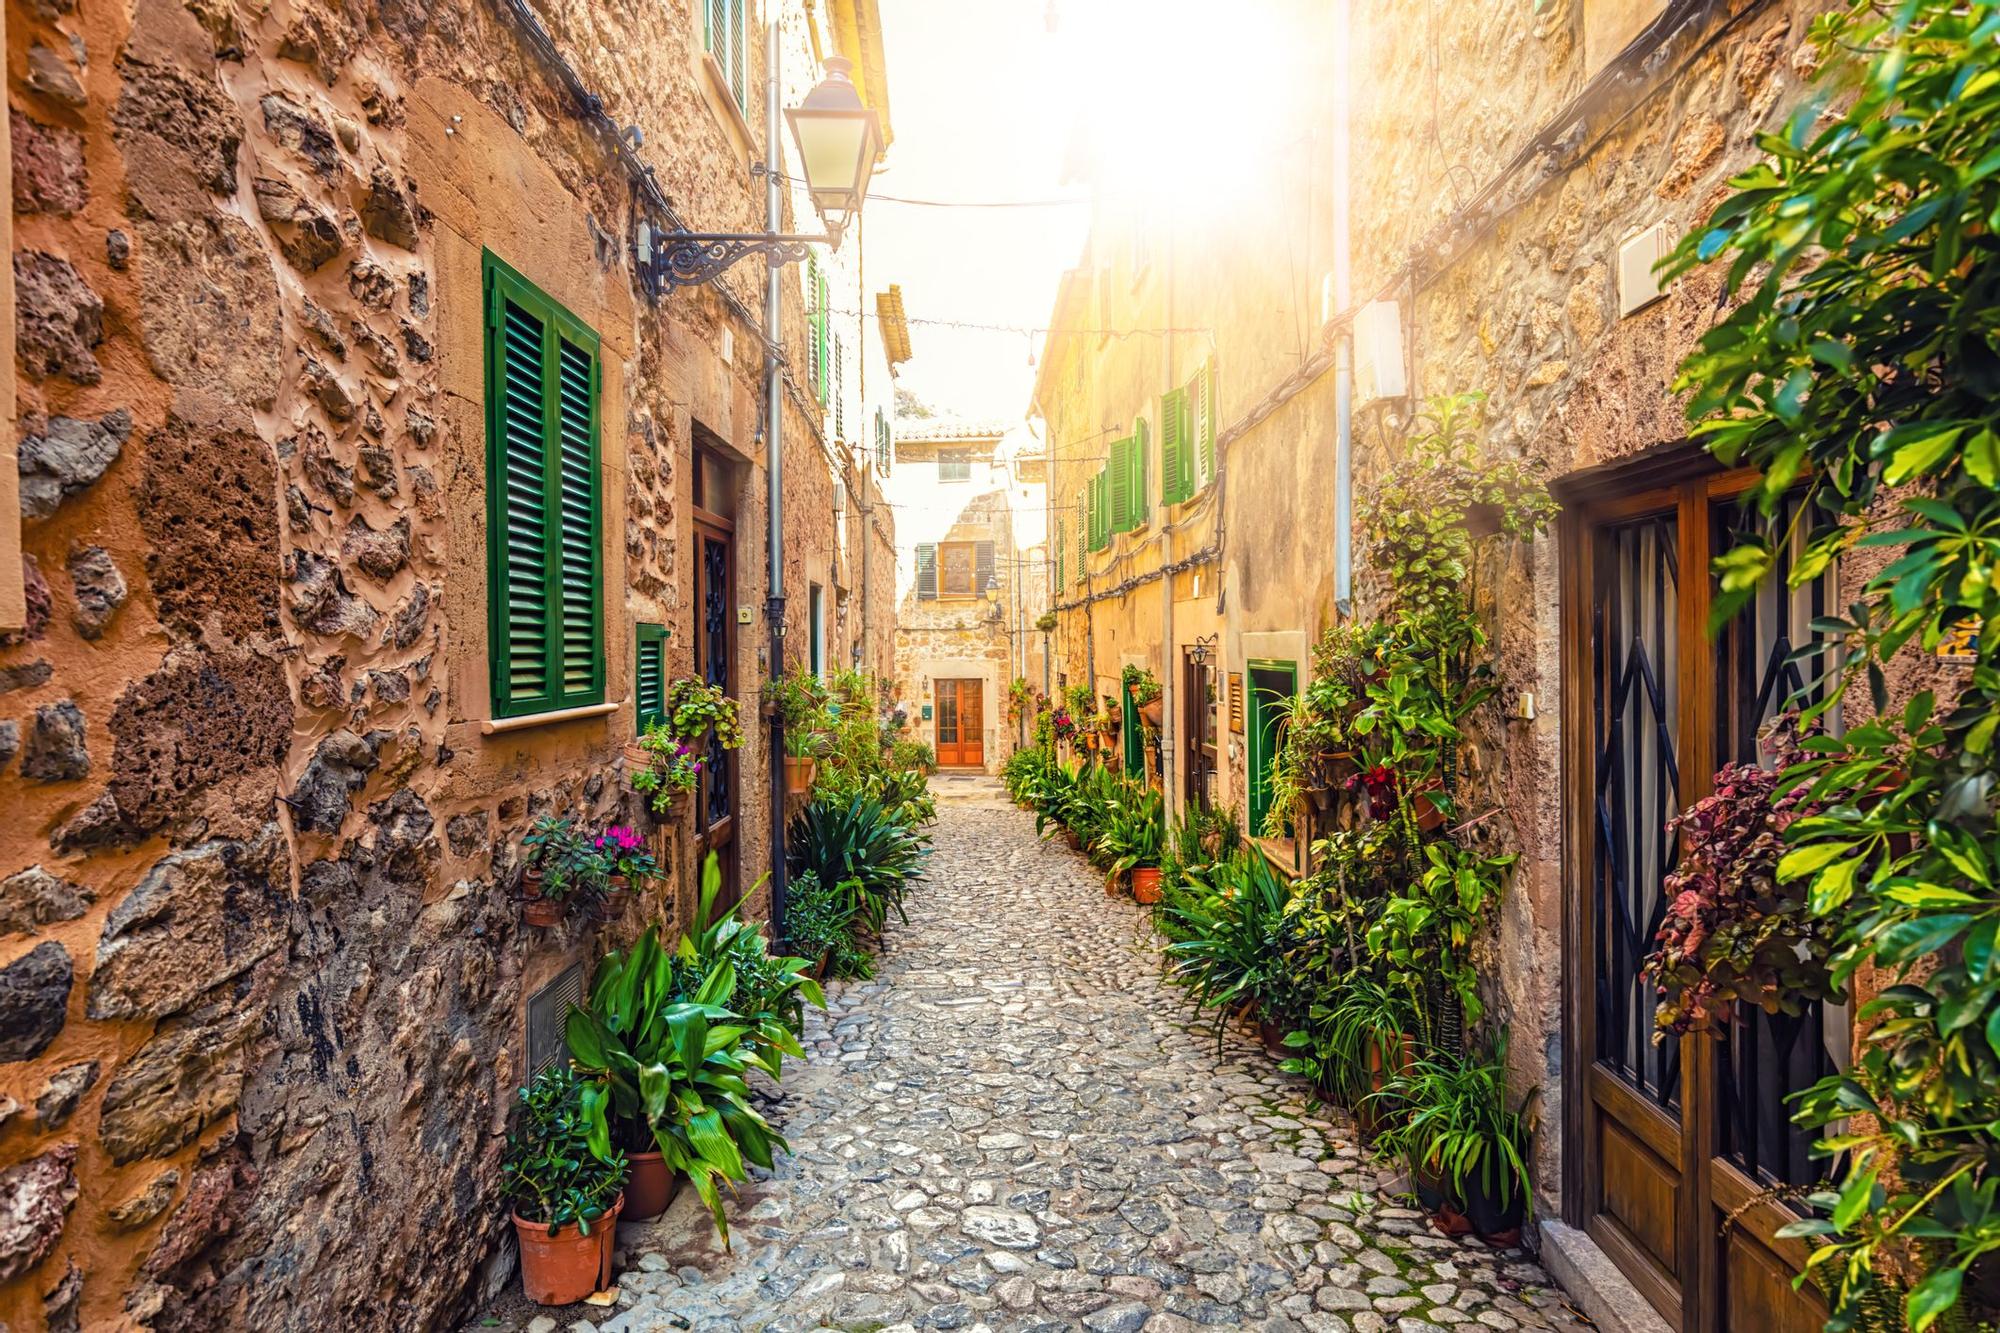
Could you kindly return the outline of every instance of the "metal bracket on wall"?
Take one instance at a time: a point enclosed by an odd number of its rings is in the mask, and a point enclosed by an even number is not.
[[[659,237],[657,255],[647,276],[652,286],[684,287],[704,284],[746,257],[760,253],[780,265],[805,261],[813,244],[829,244],[831,237],[774,233],[702,233],[666,232]]]

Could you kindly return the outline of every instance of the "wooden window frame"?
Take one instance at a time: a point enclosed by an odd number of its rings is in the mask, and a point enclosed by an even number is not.
[[[1263,697],[1266,692],[1255,683],[1255,673],[1262,671],[1284,673],[1290,676],[1291,688],[1287,698],[1296,696],[1299,686],[1299,663],[1284,659],[1251,659],[1245,663],[1242,688],[1248,711],[1246,740],[1247,766],[1246,800],[1253,837],[1262,838],[1262,825],[1270,807],[1270,769],[1276,760],[1276,749],[1266,754],[1263,734],[1264,713],[1274,705]]]
[[[605,701],[604,539],[601,425],[602,363],[598,334],[500,258],[487,251],[483,256],[485,311],[482,330],[485,370],[488,602],[489,716],[497,721],[602,705]],[[498,336],[503,309],[510,304],[543,324],[543,383],[544,515],[559,515],[562,494],[560,462],[548,467],[549,456],[560,449],[555,383],[556,359],[565,341],[590,356],[589,422],[590,682],[584,689],[568,690],[562,688],[564,630],[560,595],[562,530],[559,518],[545,521],[542,573],[548,605],[547,690],[536,696],[511,698],[508,645],[507,499],[502,390],[504,341]]]

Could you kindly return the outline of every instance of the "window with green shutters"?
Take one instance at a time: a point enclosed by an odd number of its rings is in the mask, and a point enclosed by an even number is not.
[[[1089,491],[1089,509],[1090,551],[1103,550],[1109,544],[1111,535],[1111,479],[1115,468],[1108,463],[1093,477]],[[1113,445],[1113,457],[1116,457],[1117,445]]]
[[[704,0],[704,32],[706,49],[715,59],[740,110],[747,116],[750,108],[750,75],[748,55],[749,35],[747,17],[747,0]]]
[[[1087,551],[1089,540],[1087,515],[1089,510],[1089,488],[1085,487],[1078,492],[1074,580],[1080,584],[1087,578]]]
[[[1054,553],[1054,585],[1058,590],[1065,586],[1067,526],[1064,517],[1060,513],[1056,516],[1053,547]]]
[[[637,731],[642,735],[651,723],[664,721],[665,705],[665,653],[666,629],[660,624],[642,623],[635,626],[634,642],[635,646],[634,693]]]
[[[1127,460],[1127,530],[1144,526],[1150,521],[1149,471],[1150,467],[1150,447],[1149,430],[1144,417],[1134,422],[1134,433],[1128,445]]]
[[[1162,503],[1169,506],[1187,501],[1197,492],[1197,465],[1194,455],[1188,390],[1177,387],[1160,398],[1162,478]]]
[[[604,681],[598,407],[600,384],[598,336],[490,253],[485,256],[488,456],[489,636],[493,717],[508,717],[604,702]]]
[[[825,358],[822,346],[826,329],[824,282],[815,256],[809,252],[805,264],[803,280],[808,328],[806,354],[808,383],[824,407],[827,401],[827,387],[825,383]]]
[[[920,600],[935,600],[938,595],[937,562],[937,548],[935,544],[918,544],[915,550],[915,560],[917,595]]]

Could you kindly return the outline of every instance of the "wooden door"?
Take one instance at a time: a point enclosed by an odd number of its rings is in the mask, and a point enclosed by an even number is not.
[[[1775,1028],[1759,1011],[1722,1039],[1703,1035],[1653,1042],[1655,994],[1639,972],[1666,910],[1663,882],[1679,855],[1667,821],[1707,793],[1720,763],[1755,760],[1757,730],[1806,679],[1787,659],[1806,644],[1823,591],[1774,588],[1711,642],[1707,635],[1710,558],[1732,544],[1743,477],[1719,475],[1570,508],[1564,527],[1571,711],[1566,719],[1574,972],[1569,975],[1574,1110],[1567,1130],[1584,1166],[1565,1208],[1672,1325],[1688,1333],[1806,1333],[1824,1321],[1821,1303],[1789,1286],[1805,1251],[1772,1233],[1796,1215],[1767,1191],[1809,1183],[1819,1172],[1787,1119],[1784,1098],[1831,1068],[1843,1048],[1826,1034],[1845,1030],[1845,1012],[1819,1011]]]
[[[940,679],[936,681],[935,748],[939,767],[984,767],[983,732],[983,681],[975,678],[961,679]]]
[[[733,524],[725,518],[698,507],[695,522],[695,670],[702,679],[736,696],[735,657]],[[722,906],[735,903],[741,890],[737,864],[738,780],[736,753],[724,748],[712,729],[707,739],[703,777],[694,797],[698,856],[703,861],[711,851],[718,856],[723,877]]]

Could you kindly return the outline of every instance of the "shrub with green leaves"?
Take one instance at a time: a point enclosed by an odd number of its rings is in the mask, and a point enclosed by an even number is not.
[[[791,823],[787,834],[788,864],[792,875],[812,874],[823,884],[834,884],[844,894],[856,920],[878,935],[892,910],[904,921],[903,905],[910,881],[921,875],[929,854],[921,835],[893,816],[873,797],[859,795],[844,800],[815,797]]]
[[[1784,1229],[1817,1244],[1809,1271],[1830,1290],[1837,1330],[1855,1326],[1883,1273],[1912,1273],[1903,1316],[1920,1333],[1968,1295],[1967,1271],[2000,1247],[2000,868],[1995,805],[2000,778],[2000,246],[1994,235],[2000,212],[2000,6],[1993,0],[1909,0],[1884,6],[1855,1],[1813,20],[1822,89],[1779,133],[1759,137],[1767,160],[1732,180],[1732,192],[1674,253],[1667,274],[1722,262],[1731,305],[1679,371],[1695,434],[1720,461],[1759,472],[1749,496],[1766,523],[1717,560],[1716,624],[1734,615],[1778,567],[1777,551],[1804,535],[1804,555],[1790,565],[1793,587],[1821,578],[1842,553],[1882,547],[1891,557],[1844,613],[1814,622],[1840,665],[1815,714],[1846,708],[1858,684],[1876,718],[1806,744],[1817,758],[1796,771],[1830,807],[1788,826],[1778,879],[1807,882],[1812,912],[1836,922],[1835,984],[1869,969],[1893,981],[1858,1011],[1852,1064],[1799,1099],[1801,1122],[1821,1127],[1834,1181],[1812,1201],[1821,1212]],[[1921,694],[1890,712],[1891,674],[1957,637],[1969,661],[1951,700]],[[1780,500],[1797,495],[1789,524],[1779,524]]]

